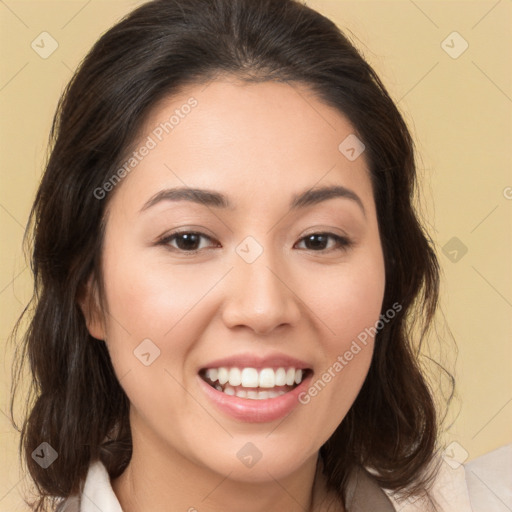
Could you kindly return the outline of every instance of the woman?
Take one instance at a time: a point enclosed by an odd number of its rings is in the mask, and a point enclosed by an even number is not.
[[[457,479],[438,472],[437,419],[434,401],[416,358],[411,323],[418,316],[425,333],[437,308],[438,261],[411,204],[415,181],[413,143],[404,121],[375,73],[331,21],[295,0],[155,0],[141,6],[101,37],[84,61],[63,95],[52,130],[53,148],[33,207],[34,237],[33,268],[36,281],[35,312],[24,342],[38,392],[21,432],[25,461],[40,493],[34,511],[58,505],[58,510],[149,511],[447,510],[434,488]],[[459,512],[468,505],[462,480]]]

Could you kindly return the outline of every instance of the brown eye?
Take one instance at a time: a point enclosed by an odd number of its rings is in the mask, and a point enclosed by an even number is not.
[[[202,233],[196,232],[180,232],[178,233],[174,233],[162,239],[158,244],[168,246],[172,249],[184,252],[195,252],[205,248],[201,243],[202,240],[213,241],[210,237]]]
[[[307,250],[311,250],[315,252],[337,249],[344,249],[348,248],[352,244],[348,238],[339,236],[332,233],[314,233],[302,238],[299,242],[304,242]],[[328,247],[329,243],[329,239],[334,241],[334,248],[332,245]]]

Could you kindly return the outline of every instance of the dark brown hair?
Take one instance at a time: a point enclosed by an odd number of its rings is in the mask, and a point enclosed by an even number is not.
[[[31,320],[17,351],[11,406],[11,416],[24,361],[29,361],[33,383],[21,432],[20,450],[40,494],[33,510],[46,510],[54,497],[65,497],[79,492],[91,461],[101,459],[113,479],[122,473],[131,458],[131,438],[128,416],[129,402],[114,373],[106,346],[89,335],[78,301],[90,277],[102,292],[101,255],[108,195],[100,201],[93,193],[112,177],[133,144],[150,110],[160,101],[190,84],[204,83],[225,73],[247,82],[276,80],[308,85],[320,100],[346,114],[366,148],[365,155],[370,171],[385,261],[386,283],[382,312],[399,303],[403,308],[377,333],[374,355],[366,381],[351,409],[330,439],[321,448],[328,485],[343,499],[348,476],[357,467],[367,467],[378,483],[389,490],[423,490],[436,447],[438,423],[432,394],[420,369],[415,347],[429,329],[438,302],[439,270],[432,244],[413,208],[416,178],[413,143],[403,118],[375,72],[333,22],[296,0],[155,0],[142,5],[104,34],[89,52],[62,95],[50,133],[51,150],[25,233],[33,228],[31,265],[35,282]],[[45,441],[58,452],[58,459],[45,470],[31,458],[32,451]],[[412,334],[416,320],[422,325],[415,341]]]

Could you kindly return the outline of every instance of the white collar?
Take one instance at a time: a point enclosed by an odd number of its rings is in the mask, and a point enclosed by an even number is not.
[[[85,482],[83,491],[81,497],[80,512],[98,512],[99,509],[103,512],[123,512],[120,504],[113,490],[108,473],[105,467],[99,460],[90,465]]]
[[[120,504],[113,490],[108,472],[103,464],[99,461],[95,461],[90,466],[88,471],[79,503],[74,501],[67,504],[61,512],[99,512],[123,512]],[[385,494],[373,483],[367,478],[355,478],[351,484],[352,490],[348,493],[352,496],[349,501],[352,502],[355,494],[359,498],[354,500],[354,512],[360,510],[358,505],[359,501],[366,501],[360,497],[369,493],[372,498],[371,503],[378,502],[382,511],[392,511],[393,507],[389,501],[385,498]],[[360,492],[364,489],[365,492]]]
[[[108,472],[103,464],[98,460],[90,465],[80,499],[75,496],[65,501],[58,510],[62,512],[118,512],[124,512],[113,490]],[[430,495],[440,512],[456,510],[460,512],[471,512],[471,506],[469,501],[468,490],[466,486],[464,467],[460,465],[456,470],[449,468],[443,464]],[[357,501],[362,500],[362,505],[368,495],[374,494],[382,510],[387,510],[391,503],[382,501],[381,490],[365,476],[358,484],[357,492],[353,493]],[[400,502],[391,492],[386,492],[392,503],[391,509],[399,510],[403,512],[412,512],[422,510],[429,510],[421,500],[413,502]],[[360,510],[354,502],[354,510]]]

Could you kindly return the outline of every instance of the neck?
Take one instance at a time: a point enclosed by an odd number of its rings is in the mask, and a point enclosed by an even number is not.
[[[317,454],[309,458],[301,467],[278,481],[270,476],[266,482],[245,482],[230,478],[230,474],[222,475],[189,460],[177,451],[147,441],[147,438],[134,436],[132,458],[124,473],[112,482],[112,486],[124,512],[141,512],[149,510],[164,510],[170,512],[238,512],[242,509],[246,512],[275,512],[284,510],[291,512],[317,511],[321,509],[320,504],[325,502],[324,486],[319,484],[317,466]]]

